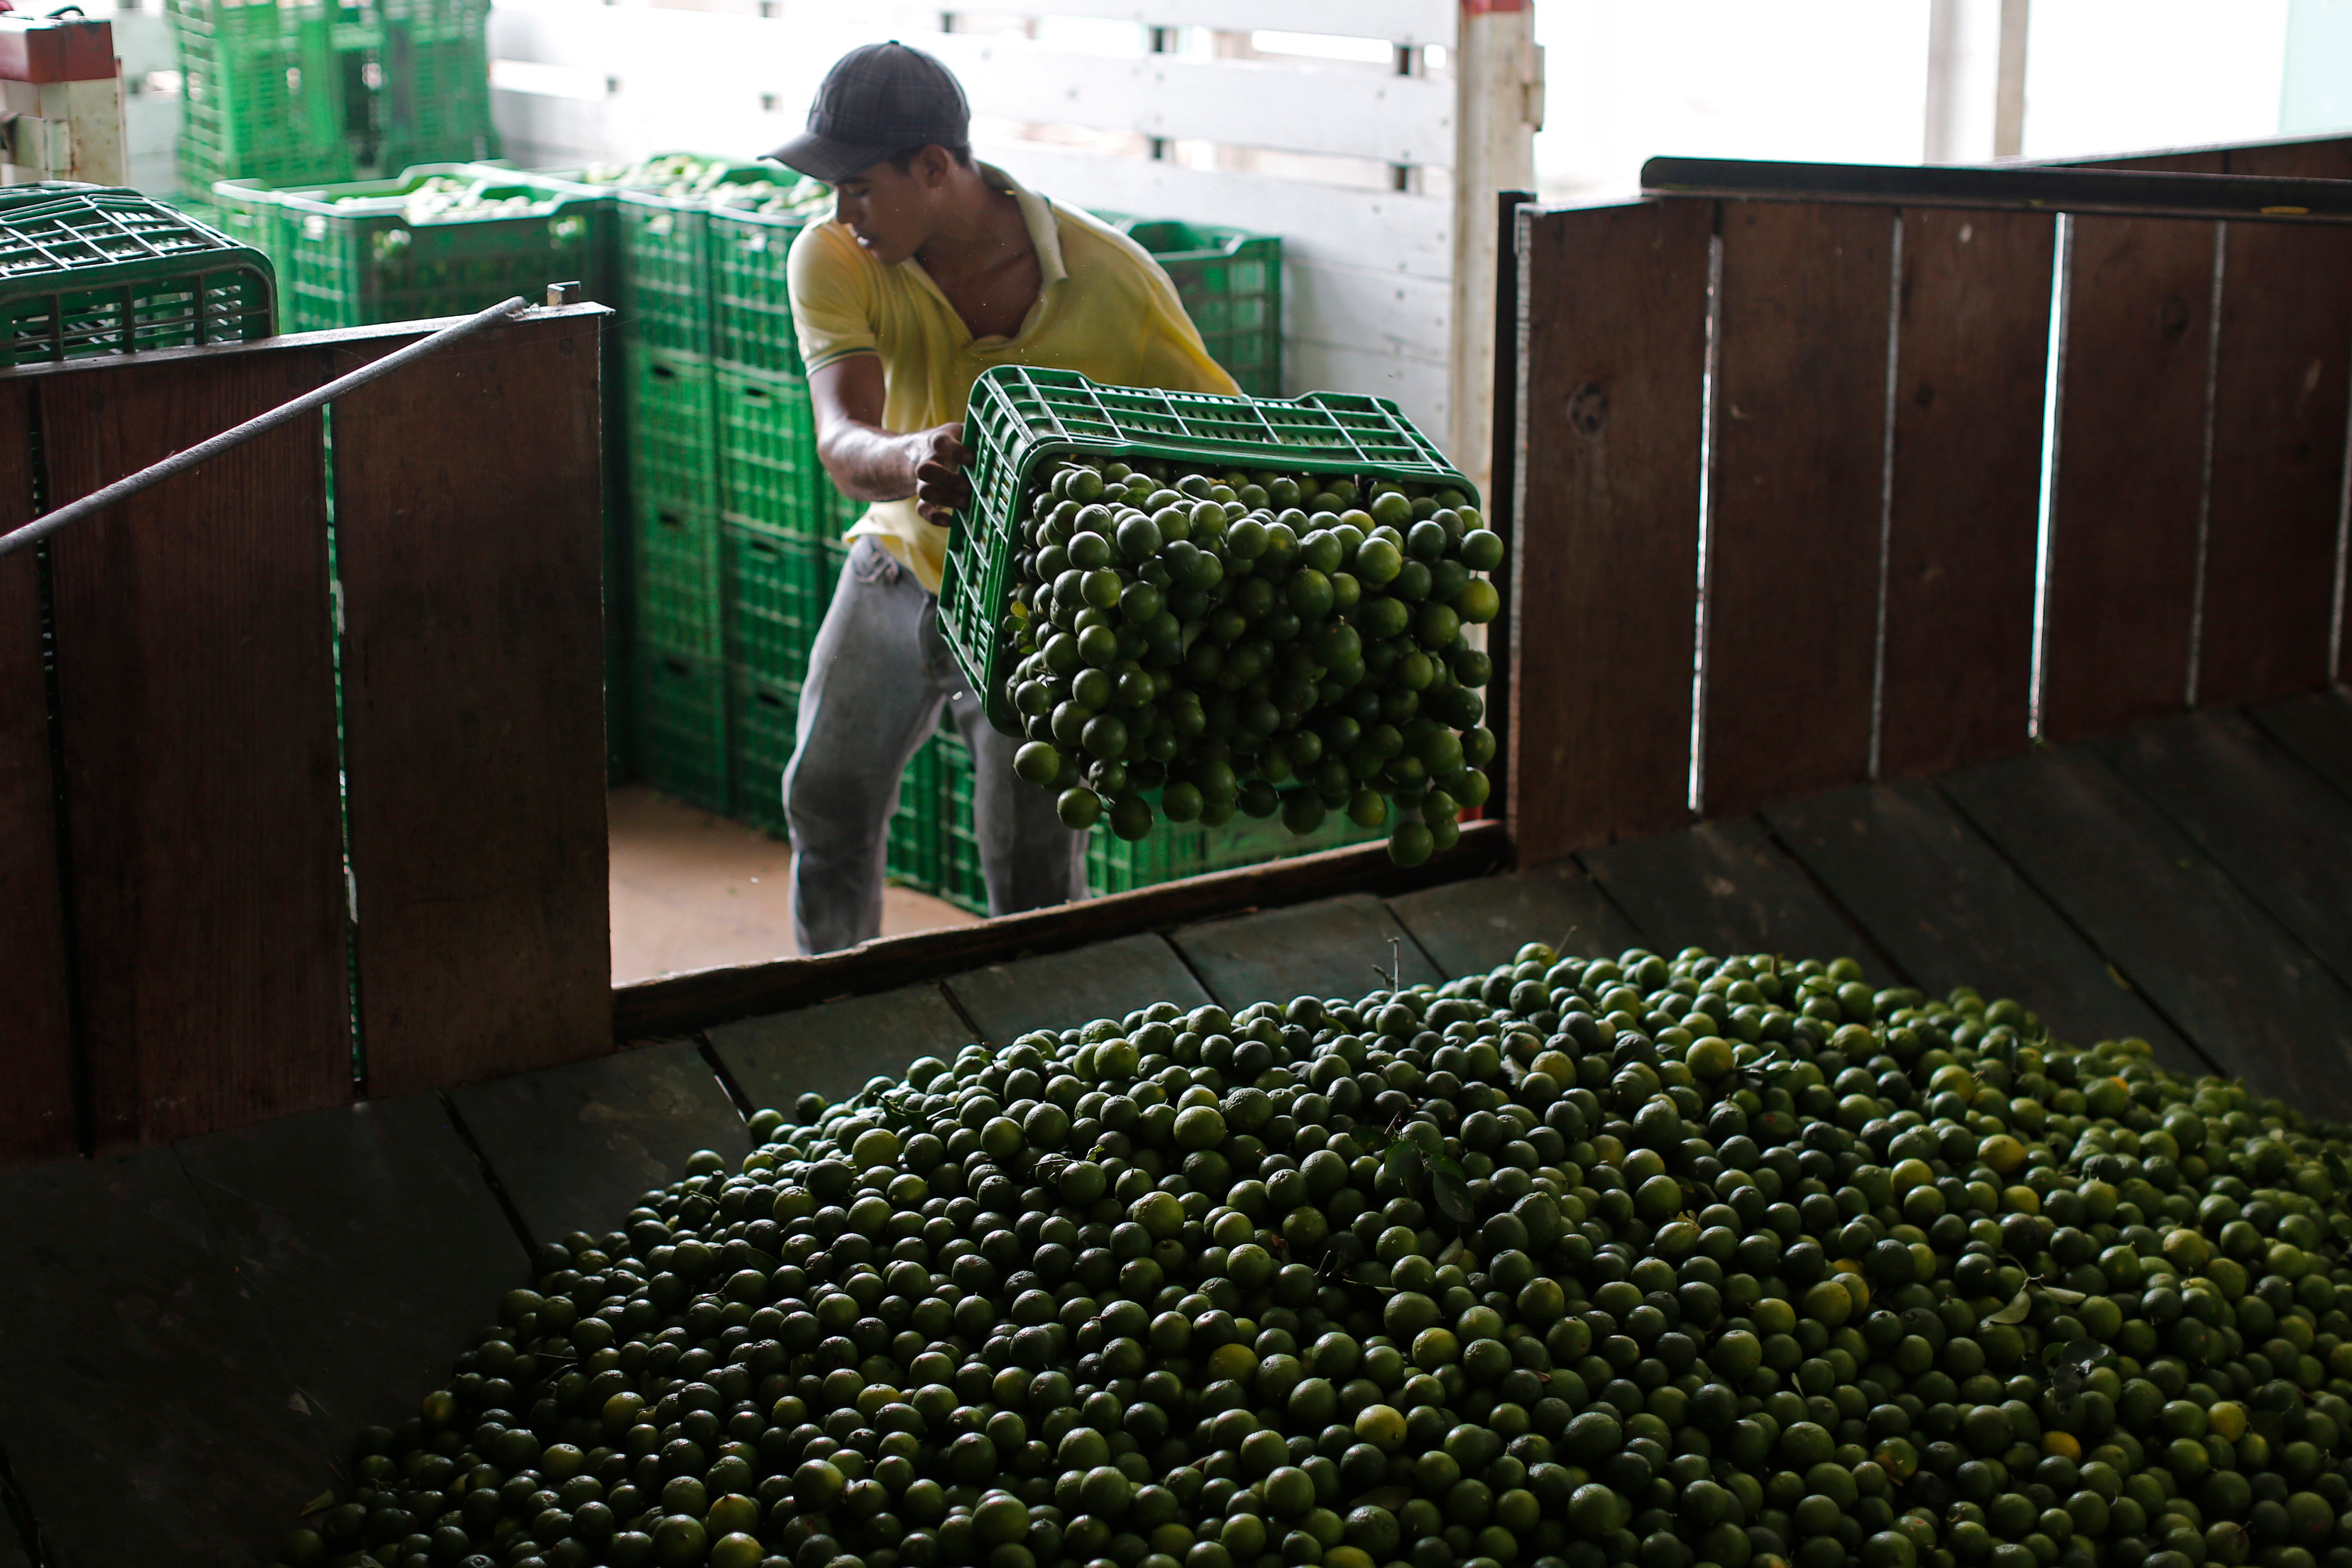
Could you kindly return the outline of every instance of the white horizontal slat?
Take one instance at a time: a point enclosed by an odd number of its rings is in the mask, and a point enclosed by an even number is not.
[[[1015,149],[1004,153],[1003,163],[1024,182],[1066,205],[1252,228],[1280,235],[1284,241],[1285,333],[1289,336],[1442,362],[1449,350],[1451,286],[1444,278],[1357,264],[1382,255],[1379,243],[1406,215],[1445,205],[1429,199],[1307,187],[1317,202],[1287,222],[1267,208],[1249,215],[1268,222],[1241,222],[1226,208],[1165,202],[1150,162],[1066,153],[1058,163]],[[509,146],[534,148],[551,163],[632,158],[679,147],[727,146],[755,152],[782,139],[787,128],[765,125],[765,139],[740,134],[723,142],[713,142],[668,114],[652,117],[617,101],[500,90],[493,95],[494,114]],[[1333,233],[1349,226],[1360,230],[1363,244],[1350,247],[1334,243]],[[1402,213],[1368,214],[1364,209],[1373,204],[1408,203]],[[1096,175],[1088,184],[1063,178],[1075,165]],[[1216,178],[1245,190],[1253,182],[1245,175]],[[1123,186],[1116,176],[1124,169],[1136,182]]]
[[[1027,141],[984,142],[978,151],[1034,188],[1074,205],[1279,234],[1288,259],[1323,260],[1442,280],[1450,277],[1452,203],[1443,198],[1384,192],[1368,192],[1152,161],[1066,150]]]
[[[1444,363],[1450,352],[1451,285],[1444,281],[1381,273],[1366,268],[1290,262],[1285,250],[1286,331],[1297,340],[1355,347],[1370,352]]]
[[[1391,163],[1451,167],[1454,154],[1454,88],[1445,80],[1318,70],[1286,65],[1152,56],[1121,58],[1057,53],[1001,37],[938,34],[922,38],[962,79],[976,115]],[[649,94],[689,110],[700,100],[768,94],[797,115],[834,58],[866,37],[853,17],[830,39],[756,17],[654,8],[597,7],[530,0],[493,9],[490,39],[492,58],[590,68],[622,78],[625,96]]]
[[[1458,16],[1458,0],[970,0],[945,7],[959,13],[1028,16],[1062,16],[1130,21],[1151,26],[1199,26],[1237,32],[1265,30],[1324,36],[1376,38],[1401,45],[1454,45]]]
[[[963,80],[976,114],[1062,122],[1171,139],[1203,139],[1234,145],[1451,168],[1454,154],[1453,84],[1441,79],[1304,69],[1284,65],[1152,56],[1124,59],[1055,55],[1014,40],[944,34],[933,41],[940,56]]]

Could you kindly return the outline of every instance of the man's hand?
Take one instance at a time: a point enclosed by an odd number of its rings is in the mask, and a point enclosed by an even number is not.
[[[961,423],[940,426],[908,437],[919,512],[928,522],[946,527],[953,512],[969,502],[971,489],[961,469],[971,458],[961,440],[962,428]]]

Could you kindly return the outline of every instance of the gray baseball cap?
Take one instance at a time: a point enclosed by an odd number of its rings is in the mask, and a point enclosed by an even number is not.
[[[929,145],[962,146],[969,142],[970,109],[960,84],[947,68],[932,56],[893,40],[854,49],[835,64],[822,83],[808,115],[806,132],[765,155],[823,182],[838,183],[902,150]]]

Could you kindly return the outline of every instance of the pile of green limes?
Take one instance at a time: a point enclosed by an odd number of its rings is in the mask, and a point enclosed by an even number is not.
[[[1238,812],[1310,835],[1336,810],[1369,829],[1398,817],[1390,838],[1393,858],[1412,865],[1458,838],[1458,814],[1486,800],[1494,737],[1482,724],[1490,662],[1468,630],[1498,614],[1499,594],[1484,575],[1501,563],[1504,545],[1458,489],[1301,473],[1187,471],[1150,458],[1135,464],[1062,461],[1038,470],[1027,501],[1006,633],[1016,664],[1009,693],[1028,741],[1015,758],[1020,777],[1057,793],[1061,819],[1081,830],[1105,817],[1123,839],[1145,837],[1159,816],[1216,826]]]
[[[916,1064],[840,1104],[759,1113],[739,1173],[706,1153],[602,1237],[566,1237],[413,1418],[362,1440],[354,1490],[287,1541],[286,1563],[841,1568],[1411,1568],[2126,1564],[2137,1568],[2352,1563],[2344,1437],[2352,1412],[2344,1133],[2227,1082],[2160,1071],[2141,1041],[2063,1046],[2017,1003],[1870,988],[1854,964],[1643,952],[1585,962],[1532,945],[1490,974],[1350,999],[1139,1012]]]

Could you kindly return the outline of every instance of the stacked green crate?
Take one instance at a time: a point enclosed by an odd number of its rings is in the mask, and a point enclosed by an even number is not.
[[[13,366],[252,340],[272,335],[275,318],[274,278],[268,258],[166,204],[130,190],[62,183],[36,183],[0,189],[0,365]]]
[[[788,832],[782,804],[781,777],[793,748],[800,688],[798,681],[771,681],[749,673],[739,665],[730,669],[729,703],[730,716],[730,783],[732,816],[781,837]]]
[[[808,389],[793,340],[784,266],[790,244],[810,219],[822,189],[771,163],[761,172],[772,183],[764,191],[744,180],[707,205],[703,216],[704,264],[697,292],[705,303],[715,372],[721,517],[730,534],[746,542],[739,560],[752,561],[754,539],[789,578],[789,598],[773,618],[762,615],[763,581],[741,577],[729,586],[729,603],[738,668],[788,670],[797,690],[839,574],[827,547],[835,531],[815,501],[824,479],[817,460]],[[902,777],[899,802],[889,828],[887,864],[899,881],[927,890],[931,879],[921,848],[932,770],[926,747]],[[781,331],[765,317],[747,322],[739,296],[746,272],[761,276],[760,288],[782,302]],[[784,759],[744,763],[743,772],[761,770],[772,793]]]
[[[278,263],[289,330],[311,331],[470,314],[516,294],[537,300],[551,281],[581,280],[590,300],[608,295],[609,204],[590,195],[574,195],[464,165],[421,165],[389,180],[291,185],[250,178],[217,183],[213,194],[225,211],[266,231],[267,247]]]
[[[929,744],[939,753],[936,788],[939,875],[936,891],[940,897],[974,913],[988,914],[987,894],[979,852],[973,809],[973,774],[971,752],[965,739],[950,722]]]
[[[490,116],[486,0],[373,0],[379,24],[373,44],[378,80],[373,95],[374,164],[389,172],[422,163],[496,158],[499,142]]]
[[[206,192],[217,180],[248,178],[269,181],[347,179],[353,166],[345,131],[343,83],[336,55],[335,30],[364,16],[361,7],[334,5],[235,5],[224,0],[166,0],[183,77],[183,121],[177,155],[183,189],[193,195]]]
[[[693,805],[723,814],[733,808],[729,639],[723,608],[727,554],[719,520],[713,376],[707,358],[625,339],[624,415],[633,518],[634,639],[640,669],[650,661],[689,660],[698,687],[694,711],[716,710],[719,722],[682,733],[658,708],[675,690],[641,680],[637,688],[636,767],[646,782]]]
[[[1294,837],[1277,817],[1260,821],[1239,815],[1220,826],[1160,822],[1149,837],[1134,843],[1119,839],[1102,824],[1090,836],[1087,853],[1087,882],[1096,896],[1128,891],[1202,873],[1234,868],[1350,845],[1386,841],[1388,826],[1357,827],[1343,812],[1333,812],[1314,834]]]
[[[1105,213],[1098,216],[1139,242],[1169,274],[1213,358],[1231,374],[1244,394],[1267,399],[1281,396],[1281,238],[1212,226],[1137,218]]]

